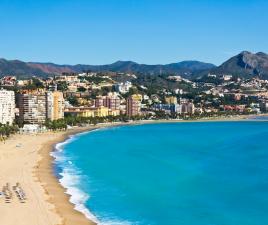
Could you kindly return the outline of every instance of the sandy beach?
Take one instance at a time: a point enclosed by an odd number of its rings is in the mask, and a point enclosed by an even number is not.
[[[67,132],[47,133],[35,135],[22,135],[18,134],[11,137],[4,143],[0,143],[0,187],[2,192],[3,186],[9,183],[10,189],[19,182],[27,198],[25,203],[21,203],[14,192],[12,190],[12,198],[10,203],[6,203],[4,196],[0,197],[0,224],[7,225],[72,225],[76,224],[83,225],[88,225],[95,224],[87,219],[83,214],[73,209],[74,205],[69,202],[69,197],[54,175],[52,169],[52,159],[49,153],[52,149],[54,144],[62,141],[67,138],[70,134],[79,132],[86,129],[78,128]],[[89,130],[93,128],[85,128]]]
[[[7,225],[84,225],[91,225],[95,223],[86,218],[83,214],[75,210],[73,204],[69,202],[69,196],[65,194],[65,190],[54,175],[52,167],[53,158],[50,156],[50,152],[53,150],[56,143],[62,142],[69,137],[69,135],[102,127],[123,125],[122,123],[117,123],[113,124],[106,124],[95,126],[91,126],[83,128],[76,128],[63,132],[50,132],[34,135],[27,135],[17,134],[10,137],[5,143],[0,142],[0,191],[2,191],[3,186],[9,183],[10,189],[19,182],[27,198],[25,203],[21,203],[14,192],[10,203],[6,203],[4,197],[0,195],[0,224]],[[182,121],[143,121],[124,124],[125,125],[164,122],[184,122]]]

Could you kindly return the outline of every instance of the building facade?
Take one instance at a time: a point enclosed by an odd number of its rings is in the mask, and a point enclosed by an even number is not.
[[[19,117],[21,121],[22,121],[26,124],[41,124],[45,123],[46,119],[52,120],[56,120],[64,118],[64,109],[65,103],[63,93],[58,91],[46,91],[42,89],[31,91],[30,90],[21,92],[18,96],[19,113]]]
[[[119,110],[120,108],[120,101],[121,101],[117,94],[113,93],[110,93],[106,96],[105,97],[103,102],[103,106],[104,106],[112,110]]]
[[[126,112],[127,116],[132,117],[132,116],[136,116],[140,115],[141,103],[141,99],[140,95],[133,95],[128,98],[127,97]]]
[[[64,100],[63,93],[58,91],[53,91],[55,92],[47,92],[46,95],[46,103],[47,119],[50,119],[51,121],[60,119],[64,118]]]
[[[112,113],[111,110],[110,110],[106,107],[100,106],[102,107],[77,107],[67,108],[65,109],[65,113],[67,113],[73,116],[78,117],[106,117],[113,114],[110,113]]]
[[[168,104],[177,104],[178,102],[176,97],[174,96],[170,96],[165,98],[165,102]]]
[[[22,121],[27,124],[42,124],[45,122],[47,113],[46,110],[46,93],[42,92],[27,92],[19,94],[19,116]]]
[[[15,116],[15,95],[13,91],[1,90],[0,91],[0,123],[3,124],[11,124],[14,122]]]
[[[193,103],[182,103],[181,106],[181,114],[194,114],[195,110],[195,107]]]
[[[97,96],[95,100],[95,107],[99,107],[104,106],[104,100],[103,96]]]

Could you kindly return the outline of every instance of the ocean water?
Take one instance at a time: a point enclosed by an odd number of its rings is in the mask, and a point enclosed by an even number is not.
[[[68,189],[68,193],[72,195],[71,200],[75,205],[77,210],[82,211],[85,215],[101,224],[178,225],[268,225],[268,122],[199,122],[197,123],[175,123],[126,126],[102,129],[74,136],[65,142],[57,145],[56,150],[53,154],[55,158],[55,172],[64,186]]]

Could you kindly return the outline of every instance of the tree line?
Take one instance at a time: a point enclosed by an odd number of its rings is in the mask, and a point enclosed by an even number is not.
[[[5,124],[5,125],[0,123],[0,141],[5,141],[7,137],[8,138],[11,134],[13,134],[17,133],[19,129],[17,125],[13,125]]]
[[[73,116],[71,114],[67,115],[66,116],[66,117],[62,119],[51,121],[52,120],[47,120],[43,125],[49,130],[54,130],[52,131],[61,130],[65,130],[70,126],[77,126],[92,125],[96,125],[100,123],[115,122],[127,122],[130,120],[138,120],[145,119],[145,117],[141,116],[127,117],[129,116],[123,115],[114,116],[100,117],[79,117]]]

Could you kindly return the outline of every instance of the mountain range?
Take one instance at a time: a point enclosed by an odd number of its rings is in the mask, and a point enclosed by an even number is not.
[[[33,76],[33,75],[40,76],[48,76],[54,74],[62,74],[63,72],[70,73],[80,73],[85,71],[102,72],[106,71],[117,72],[141,73],[158,74],[166,73],[181,74],[186,77],[189,77],[194,72],[207,70],[216,67],[212,64],[195,61],[186,61],[164,65],[152,65],[140,64],[130,61],[118,61],[112,64],[104,65],[84,65],[80,64],[76,65],[59,65],[51,63],[24,62],[17,60],[10,60],[0,59],[0,74],[10,74],[22,77]]]
[[[218,75],[229,74],[246,77],[251,77],[258,76],[262,78],[268,79],[268,55],[262,52],[256,53],[256,54],[246,51],[244,51],[239,54],[231,58],[218,67],[212,64],[198,61],[185,61],[162,65],[161,64],[155,65],[140,64],[130,61],[118,61],[112,64],[102,65],[84,65],[80,64],[74,65],[60,65],[52,63],[25,62],[17,60],[12,60],[0,59],[0,76],[9,75],[14,75],[20,77],[26,77],[37,76],[46,77],[54,74],[58,75],[64,72],[69,73],[80,73],[85,71],[102,72],[106,71],[117,72],[122,72],[150,74],[176,74],[186,78],[198,77],[210,73]]]

